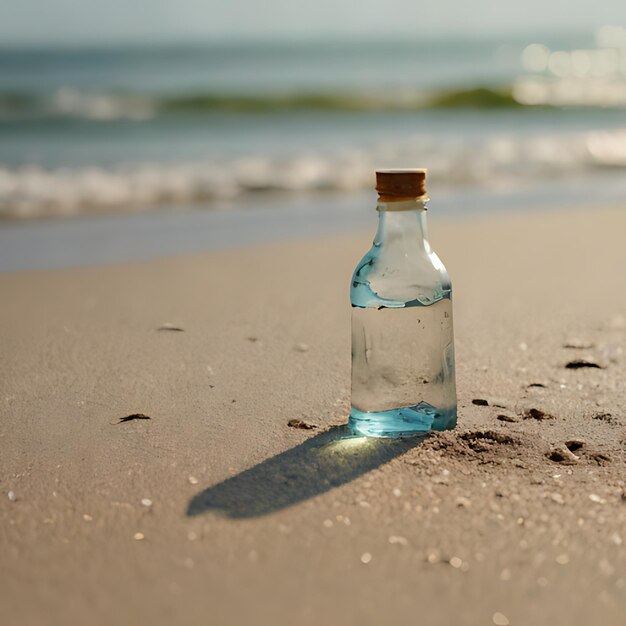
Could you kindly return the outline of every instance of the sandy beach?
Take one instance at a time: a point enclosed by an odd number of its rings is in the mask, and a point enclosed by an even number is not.
[[[620,208],[517,212],[445,221],[431,216],[431,240],[453,278],[459,412],[458,429],[421,440],[385,441],[349,437],[345,429],[350,402],[349,275],[374,234],[366,230],[122,265],[0,273],[0,607],[10,626],[89,624],[272,624],[577,625],[626,623],[626,417],[624,409],[626,361],[625,212]]]

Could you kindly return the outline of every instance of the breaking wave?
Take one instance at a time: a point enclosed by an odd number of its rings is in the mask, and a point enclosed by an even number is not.
[[[369,151],[336,152],[333,156],[306,154],[294,158],[268,157],[240,158],[225,161],[201,161],[172,164],[156,163],[138,163],[105,167],[46,168],[32,165],[0,168],[0,218],[25,218],[68,215],[102,211],[138,211],[171,204],[205,203],[209,206],[244,195],[271,192],[291,193],[369,189],[372,185],[372,172],[376,167],[393,166],[398,163],[429,163],[432,182],[442,186],[502,186],[557,178],[601,168],[626,168],[626,128],[621,130],[580,132],[566,135],[539,135],[522,138],[506,134],[470,141],[438,140],[415,137],[401,142],[380,145]]]
[[[164,115],[187,114],[201,115],[216,112],[249,113],[253,112],[278,113],[289,111],[375,111],[418,110],[430,108],[453,108],[466,107],[486,109],[521,106],[514,98],[511,89],[494,89],[479,86],[471,89],[431,92],[411,90],[398,91],[388,94],[372,92],[345,92],[329,91],[250,93],[234,93],[206,92],[166,94],[84,91],[71,88],[61,88],[51,92],[41,93],[0,92],[0,120],[72,118],[108,121],[119,119],[141,120]]]

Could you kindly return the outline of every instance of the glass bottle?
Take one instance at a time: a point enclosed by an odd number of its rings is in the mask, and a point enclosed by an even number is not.
[[[379,224],[373,245],[354,271],[351,287],[352,322],[352,400],[350,427],[361,435],[380,437],[404,437],[431,430],[445,430],[456,426],[456,397],[451,284],[446,269],[428,242],[426,224],[427,197],[425,187],[426,169],[408,170],[382,170],[376,172]]]

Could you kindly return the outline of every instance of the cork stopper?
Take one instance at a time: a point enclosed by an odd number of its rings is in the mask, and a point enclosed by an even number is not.
[[[386,202],[402,202],[419,199],[422,200],[427,200],[426,189],[425,185],[427,173],[427,169],[394,169],[390,170],[376,170],[376,189],[379,195],[379,201]]]

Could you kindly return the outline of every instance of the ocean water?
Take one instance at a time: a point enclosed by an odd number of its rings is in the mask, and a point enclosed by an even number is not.
[[[0,49],[0,218],[54,217],[90,213],[141,211],[188,205],[222,209],[270,192],[287,208],[295,195],[323,192],[345,193],[372,187],[372,172],[376,167],[428,166],[431,186],[442,192],[459,189],[509,190],[549,184],[564,186],[583,177],[621,177],[626,166],[626,109],[619,107],[523,107],[511,95],[516,80],[527,72],[520,59],[525,47],[539,39],[531,35],[513,40],[428,39],[392,41],[229,42],[157,47]],[[538,38],[552,49],[594,48],[593,33]]]

